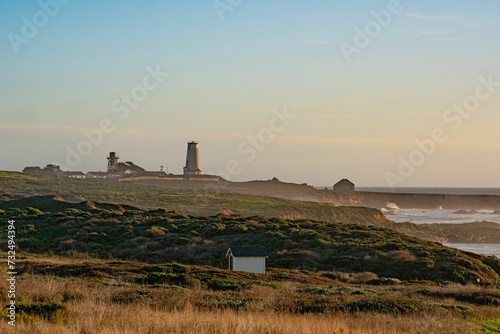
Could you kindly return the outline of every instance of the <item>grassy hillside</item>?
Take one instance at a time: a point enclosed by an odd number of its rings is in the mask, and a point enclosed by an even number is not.
[[[345,274],[326,272],[311,272],[283,269],[272,269],[265,275],[226,271],[213,267],[172,263],[154,264],[127,261],[44,257],[28,255],[18,261],[17,291],[18,295],[16,333],[195,333],[348,333],[440,333],[493,333],[500,328],[498,320],[500,316],[500,294],[498,290],[469,286],[450,285],[441,287],[427,283],[391,285],[362,285],[368,274]],[[0,288],[0,302],[7,303],[5,291]],[[4,322],[0,322],[0,331],[6,332],[11,328]]]
[[[183,214],[202,215],[213,215],[223,212],[231,212],[242,215],[249,216],[257,215],[267,217],[298,219],[309,219],[326,221],[330,220],[367,224],[389,223],[379,210],[368,208],[358,208],[350,207],[338,208],[332,204],[296,201],[263,196],[238,194],[222,191],[214,191],[199,189],[177,189],[151,185],[143,185],[126,182],[117,182],[102,180],[80,180],[43,176],[31,176],[20,173],[8,172],[0,172],[0,200],[9,200],[16,198],[37,195],[57,195],[72,201],[85,201],[109,203],[139,207],[145,209],[151,209],[162,208],[168,210],[174,210]]]
[[[264,245],[269,253],[268,263],[271,267],[350,272],[371,272],[380,277],[393,277],[404,280],[419,280],[448,281],[460,283],[476,282],[479,277],[481,284],[500,285],[500,278],[497,271],[500,263],[497,258],[469,254],[434,243],[413,238],[385,228],[344,223],[344,216],[334,223],[301,220],[223,215],[204,217],[185,215],[161,209],[147,211],[124,206],[89,203],[73,204],[49,197],[36,197],[8,202],[4,202],[0,217],[16,220],[17,242],[20,250],[35,253],[62,253],[66,252],[87,253],[93,256],[104,258],[108,257],[146,261],[156,263],[175,261],[188,264],[208,264],[223,268],[226,262],[224,256],[228,246],[259,244]],[[355,208],[338,208],[347,212]],[[5,226],[0,233],[5,233]]]
[[[0,171],[0,209],[6,205],[3,201],[39,195],[55,194],[72,202],[88,201],[87,205],[92,206],[99,202],[116,204],[122,208],[132,206],[147,209],[161,208],[191,215],[212,215],[231,212],[245,216],[260,216],[272,218],[303,219],[330,222],[345,222],[386,227],[418,238],[445,243],[499,243],[498,224],[482,222],[467,224],[432,224],[428,225],[398,224],[386,219],[380,211],[372,208],[354,207],[339,207],[332,204],[340,201],[333,198],[335,194],[331,191],[319,191],[309,186],[284,183],[277,181],[257,181],[241,183],[219,184],[217,191],[205,191],[206,182],[173,182],[143,181],[139,184],[127,182],[116,182],[101,180],[76,180],[64,178],[33,176],[17,173]],[[58,206],[62,203],[36,203],[50,209],[52,204]],[[354,200],[357,195],[348,201],[349,206],[362,201]],[[289,197],[297,200],[288,200],[280,197]],[[264,196],[257,194],[269,194]]]
[[[268,197],[90,180],[76,180],[29,176],[18,173],[0,172],[0,235],[6,235],[6,221],[15,219],[17,251],[16,269],[17,333],[218,333],[304,333],[306,329],[311,333],[495,333],[500,331],[500,296],[498,292],[500,267],[500,259],[463,252],[407,236],[381,226],[400,226],[387,220],[378,210],[290,200]],[[225,255],[228,245],[264,244],[269,254],[268,270],[265,275],[227,271]],[[0,303],[8,303],[4,282],[0,287]],[[12,330],[5,322],[0,322],[0,333]],[[0,250],[7,250],[7,241],[0,237]],[[6,266],[0,266],[2,277],[7,274]],[[396,278],[404,281],[381,279],[382,277]]]

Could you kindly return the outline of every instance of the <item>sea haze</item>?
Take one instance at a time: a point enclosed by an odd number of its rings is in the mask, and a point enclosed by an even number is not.
[[[384,187],[356,187],[356,191],[375,192],[398,193],[433,194],[447,194],[470,195],[496,195],[500,196],[500,188],[461,188],[439,187],[398,187],[394,188]]]
[[[444,245],[446,246],[474,253],[479,254],[491,256],[495,256],[500,258],[500,245],[498,244],[479,244],[459,243],[449,243]]]

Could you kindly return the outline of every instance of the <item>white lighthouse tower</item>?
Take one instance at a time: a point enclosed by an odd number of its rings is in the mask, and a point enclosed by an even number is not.
[[[198,142],[191,141],[193,142],[187,142],[188,146],[187,149],[186,164],[184,168],[184,176],[199,175],[201,175],[200,163],[199,154],[199,149]]]

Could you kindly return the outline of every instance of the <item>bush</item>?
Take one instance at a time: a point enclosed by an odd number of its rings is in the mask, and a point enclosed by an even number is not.
[[[67,318],[67,305],[59,302],[54,301],[44,302],[21,302],[16,305],[19,316],[22,319],[30,321],[33,320],[33,317],[38,317],[51,322],[57,323],[64,322]]]
[[[499,333],[500,331],[500,319],[496,319],[494,320],[488,320],[479,322],[479,323],[482,327],[483,328],[479,329],[477,333],[484,334],[488,334]]]
[[[353,274],[355,281],[359,283],[366,283],[373,280],[377,280],[379,278],[378,275],[372,272],[359,272],[361,273],[357,273]]]
[[[371,300],[364,300],[356,301],[349,303],[345,306],[345,311],[357,313],[358,312],[372,312],[376,313],[399,314],[407,314],[419,312],[426,310],[426,305],[420,301],[414,301],[391,299],[379,298],[375,298]]]
[[[36,208],[30,207],[25,208],[25,209],[28,215],[41,216],[45,214],[44,212]]]
[[[27,224],[25,227],[24,232],[28,233],[33,232],[35,232],[35,230],[36,232],[35,225],[31,224]]]
[[[144,281],[148,284],[162,284],[169,283],[181,286],[195,287],[200,285],[200,282],[196,279],[189,276],[185,274],[173,274],[161,272],[150,272],[144,279],[139,277],[135,279],[136,282],[141,283]]]
[[[239,282],[233,282],[228,280],[216,279],[210,279],[207,283],[207,287],[213,290],[218,291],[238,291],[245,287],[247,283]]]
[[[160,237],[165,235],[165,229],[161,227],[157,226],[152,226],[149,232],[152,237]]]
[[[179,246],[192,244],[193,242],[193,240],[184,237],[180,237],[175,240],[174,245],[179,245]]]

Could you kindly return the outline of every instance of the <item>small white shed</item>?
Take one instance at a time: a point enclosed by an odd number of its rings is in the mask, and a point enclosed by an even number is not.
[[[251,246],[229,247],[225,257],[228,257],[228,269],[232,271],[244,271],[248,272],[265,274],[266,270],[266,261],[267,253],[264,247],[259,245]]]

